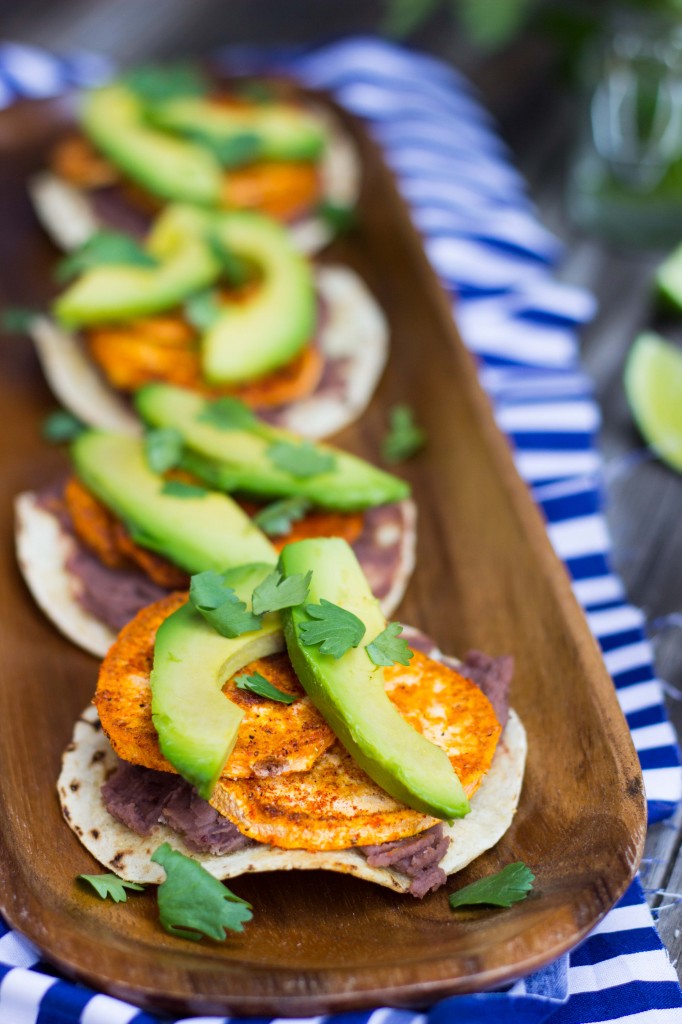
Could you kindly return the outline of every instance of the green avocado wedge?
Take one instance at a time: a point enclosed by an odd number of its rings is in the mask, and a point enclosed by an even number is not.
[[[307,449],[333,459],[332,468],[314,475],[297,476],[275,464],[270,454],[275,444],[283,443],[300,446],[300,439],[289,433],[259,420],[244,407],[243,412],[252,424],[244,428],[219,426],[219,415],[212,416],[213,409],[219,414],[220,402],[212,403],[186,389],[163,384],[149,384],[135,394],[135,407],[146,422],[155,427],[173,427],[179,431],[187,448],[184,466],[214,488],[227,491],[242,491],[262,498],[303,497],[318,507],[350,512],[399,501],[410,495],[409,485],[395,476],[379,469],[359,458],[328,445],[310,444]]]
[[[203,222],[188,207],[176,206],[167,208],[157,220],[145,246],[159,264],[155,267],[112,265],[91,268],[84,273],[59,297],[54,306],[54,313],[61,324],[72,327],[119,321],[160,312],[172,308],[192,294],[211,285],[221,274],[221,263],[203,235]]]
[[[246,562],[276,563],[276,553],[268,540],[242,509],[226,495],[166,481],[148,468],[145,458],[143,441],[132,437],[88,429],[73,442],[71,453],[76,473],[85,486],[124,522],[136,542],[167,557],[178,566],[191,574],[211,569],[219,572]]]
[[[281,621],[277,612],[264,615],[260,629],[232,639],[220,635],[189,602],[178,609],[161,624],[155,640],[153,670],[151,674],[152,716],[162,753],[181,775],[196,787],[201,797],[208,800],[236,742],[238,731],[244,712],[222,694],[222,685],[246,664],[284,649]],[[222,574],[224,581],[250,609],[252,591],[273,570],[270,564],[252,564],[235,568]]]
[[[384,692],[384,670],[374,666],[364,648],[386,627],[386,622],[351,549],[345,541],[334,538],[304,540],[286,546],[280,554],[280,566],[284,577],[313,571],[307,603],[281,611],[288,653],[302,686],[341,742],[372,779],[395,798],[422,813],[449,820],[467,815],[470,804],[445,752],[418,733],[399,713]],[[311,620],[306,608],[326,600],[357,616],[366,628],[361,642],[337,659],[303,643],[300,627]]]
[[[254,296],[247,301],[230,306],[204,334],[201,349],[202,370],[207,381],[218,384],[237,385],[267,374],[293,360],[313,338],[317,320],[317,299],[311,263],[297,251],[285,229],[275,221],[255,212],[225,214],[211,218],[207,226],[222,247],[257,269],[259,286]]]
[[[181,201],[214,208],[220,204],[224,173],[220,162],[207,148],[183,138],[177,138],[146,123],[144,106],[133,91],[120,82],[86,93],[80,112],[80,123],[86,135],[111,162],[133,180],[166,201]]]

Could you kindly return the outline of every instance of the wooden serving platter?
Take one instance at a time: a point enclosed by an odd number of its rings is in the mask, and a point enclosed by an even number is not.
[[[389,406],[407,400],[430,436],[427,450],[400,469],[412,484],[419,510],[418,562],[398,617],[427,631],[447,653],[459,654],[474,645],[494,654],[512,652],[517,664],[511,699],[528,731],[529,755],[522,798],[513,826],[496,847],[423,902],[351,878],[324,872],[272,873],[239,878],[230,885],[254,905],[254,922],[224,943],[195,944],[168,936],[157,923],[154,894],[134,896],[124,906],[101,901],[76,885],[76,875],[100,870],[61,818],[55,787],[62,750],[71,737],[74,720],[94,691],[97,663],[60,636],[34,605],[14,565],[11,496],[20,490],[45,484],[66,467],[65,455],[40,441],[40,420],[53,406],[28,341],[4,340],[0,389],[4,414],[0,442],[4,494],[0,578],[3,654],[0,664],[0,905],[7,920],[25,934],[68,976],[150,1009],[183,1013],[306,1015],[383,1005],[422,1006],[443,996],[486,989],[536,969],[574,945],[598,922],[626,888],[640,859],[645,835],[645,807],[638,761],[598,648],[572,595],[566,572],[552,551],[540,516],[517,473],[478,384],[474,363],[457,336],[450,310],[381,156],[356,123],[344,117],[361,150],[365,170],[360,229],[333,247],[326,258],[346,260],[363,275],[389,316],[393,343],[387,372],[366,416],[337,439],[340,444],[377,462]],[[49,299],[53,251],[32,215],[21,178],[30,166],[38,167],[55,121],[53,109],[26,106],[0,126],[0,145],[13,142],[0,188],[3,228],[0,245],[7,297],[14,304],[38,305]],[[538,876],[531,898],[509,909],[449,910],[447,892],[519,859],[526,862]]]

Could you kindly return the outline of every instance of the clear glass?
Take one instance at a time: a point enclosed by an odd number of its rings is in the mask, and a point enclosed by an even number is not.
[[[622,11],[614,15],[600,47],[592,54],[588,75],[592,82],[583,127],[569,187],[569,201],[572,218],[582,227],[601,234],[613,240],[636,245],[669,245],[682,240],[682,24],[677,18],[654,11]]]

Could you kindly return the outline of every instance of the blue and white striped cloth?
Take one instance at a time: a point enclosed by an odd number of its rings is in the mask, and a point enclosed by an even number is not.
[[[609,566],[609,537],[601,510],[601,463],[595,443],[600,415],[578,360],[576,329],[593,314],[592,297],[552,279],[552,268],[560,254],[556,240],[539,225],[518,174],[509,165],[505,149],[464,79],[442,64],[373,39],[352,39],[309,53],[266,55],[311,85],[330,89],[342,104],[366,121],[395,173],[436,272],[453,299],[453,309],[466,343],[479,358],[481,379],[494,404],[497,420],[513,445],[517,466],[545,514],[552,543],[570,572],[576,594],[601,645],[642,764],[651,822],[671,814],[682,794],[679,752],[666,714],[640,612],[626,603],[622,585]],[[449,998],[422,1014],[384,1008],[328,1019],[335,1024],[482,1024],[493,1022],[572,1024],[682,1024],[682,995],[637,881],[577,950],[503,992]],[[59,979],[41,962],[38,951],[21,936],[0,924],[0,1024],[148,1024],[157,1019],[128,1005]],[[22,47],[0,47],[0,105],[20,95],[46,95],[79,81],[73,64]],[[225,58],[234,70],[262,70],[264,54],[234,49]],[[88,84],[106,72],[106,66],[85,62]],[[200,1018],[206,1024],[223,1018]]]

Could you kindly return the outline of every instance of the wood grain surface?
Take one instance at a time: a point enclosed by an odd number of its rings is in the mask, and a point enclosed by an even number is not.
[[[517,669],[511,697],[529,732],[529,760],[519,812],[505,839],[448,884],[448,891],[521,858],[537,873],[536,889],[528,900],[508,910],[449,910],[445,889],[420,902],[356,880],[325,873],[272,874],[237,879],[232,888],[254,904],[254,919],[241,936],[199,946],[173,938],[160,930],[151,893],[121,906],[101,902],[77,887],[75,876],[98,867],[61,819],[55,788],[61,752],[70,737],[74,719],[93,693],[97,663],[61,638],[33,605],[14,564],[10,502],[14,492],[49,482],[65,464],[64,455],[40,441],[40,421],[52,405],[27,341],[4,339],[0,383],[4,413],[1,604],[4,655],[0,667],[0,813],[5,824],[0,839],[1,912],[68,974],[140,1005],[177,1012],[300,1015],[384,1004],[419,1006],[446,994],[479,990],[523,974],[547,962],[582,938],[623,892],[637,867],[644,841],[645,813],[638,762],[603,662],[571,591],[565,571],[552,552],[539,514],[519,478],[476,380],[474,364],[455,333],[449,303],[434,278],[391,179],[372,145],[358,134],[366,170],[360,229],[330,250],[330,258],[346,260],[363,275],[390,317],[393,344],[388,369],[366,416],[338,439],[341,444],[376,461],[390,404],[409,400],[430,438],[426,452],[404,467],[419,505],[418,567],[398,616],[430,633],[446,652],[461,653],[471,646],[515,656]],[[26,127],[23,153],[6,162],[0,195],[3,224],[0,248],[10,302],[41,305],[50,297],[53,251],[35,223],[23,191],[22,176],[41,156],[40,136]]]

